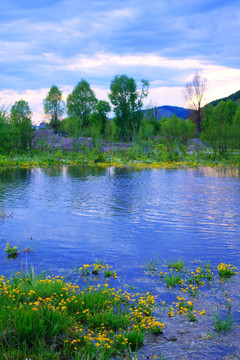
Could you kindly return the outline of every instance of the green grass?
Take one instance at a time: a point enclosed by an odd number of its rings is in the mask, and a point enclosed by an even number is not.
[[[166,275],[165,278],[166,286],[169,287],[178,285],[182,283],[182,279],[181,276],[177,275]]]
[[[47,277],[43,274],[38,276],[33,272],[29,274],[17,274],[11,278],[0,277],[0,353],[4,355],[6,359],[29,359],[106,359],[130,357],[131,352],[137,350],[143,343],[146,332],[161,333],[165,325],[156,320],[152,315],[154,306],[154,296],[149,294],[143,295],[131,295],[121,289],[117,290],[109,287],[107,283],[88,287],[82,290],[76,285],[65,282],[62,277]]]
[[[156,260],[154,259],[153,258],[148,261],[149,262],[145,264],[145,270],[146,268],[148,272],[152,272],[153,271],[157,272],[159,269],[159,252]]]
[[[29,150],[28,152],[16,153],[12,153],[9,155],[0,155],[0,169],[15,167],[29,168],[34,167],[56,167],[68,165],[105,167],[109,166],[124,167],[128,167],[140,169],[151,168],[175,168],[203,166],[212,167],[240,167],[240,158],[233,155],[226,158],[220,157],[207,152],[198,152],[198,154],[188,154],[187,150],[180,154],[176,151],[174,157],[166,151],[165,147],[159,144],[159,140],[151,141],[148,145],[151,151],[147,153],[144,151],[145,145],[144,141],[141,145],[134,143],[129,149],[129,145],[125,148],[121,148],[104,153],[99,148],[88,149],[88,147],[81,147],[78,152],[70,152],[66,151],[49,149],[43,150]],[[134,156],[129,155],[134,154]]]
[[[182,260],[178,260],[175,262],[169,262],[168,264],[168,268],[172,268],[178,271],[183,271],[184,267],[185,266],[183,261]]]
[[[230,264],[228,264],[222,263],[218,265],[218,269],[220,278],[229,278],[236,274],[237,274],[237,268],[233,266]]]
[[[220,316],[219,311],[219,309],[217,305],[217,310],[215,315],[213,315],[213,324],[214,328],[217,332],[228,331],[232,328],[235,322],[230,314],[226,314],[228,315],[224,317],[224,318]]]

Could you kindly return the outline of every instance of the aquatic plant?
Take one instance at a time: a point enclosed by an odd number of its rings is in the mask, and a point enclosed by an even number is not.
[[[91,274],[94,275],[98,275],[102,273],[102,271],[104,272],[104,276],[107,277],[112,277],[117,278],[117,272],[110,269],[113,267],[106,264],[102,264],[101,261],[96,262],[92,264],[85,264],[83,265],[78,269],[80,274],[80,277],[87,277]]]
[[[159,267],[159,253],[158,251],[158,255],[156,260],[154,259],[153,258],[148,261],[145,265],[145,270],[146,268],[148,272],[157,271],[158,271]]]
[[[166,286],[168,287],[175,286],[181,284],[182,284],[182,279],[179,275],[175,275],[171,274],[172,275],[166,275],[165,278]]]
[[[181,271],[184,269],[184,262],[182,260],[178,260],[175,262],[169,262],[168,264],[168,268],[172,268],[178,271],[182,270]]]
[[[222,278],[228,278],[236,274],[237,274],[237,268],[233,266],[230,264],[220,263],[222,264],[219,264],[217,268],[219,273],[219,276]]]
[[[214,328],[217,332],[226,331],[230,330],[233,326],[235,322],[230,314],[227,314],[227,316],[225,318],[221,317],[219,313],[219,309],[217,305],[217,310],[215,315],[213,315],[213,324]]]
[[[7,244],[4,250],[7,255],[9,258],[13,258],[17,257],[18,253],[18,248],[16,246],[12,246],[12,245],[7,243]]]

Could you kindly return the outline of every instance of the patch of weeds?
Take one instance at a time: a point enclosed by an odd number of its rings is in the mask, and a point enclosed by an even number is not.
[[[197,311],[193,310],[193,305],[192,301],[188,301],[183,297],[181,297],[177,296],[178,301],[175,307],[176,307],[176,313],[181,315],[182,313],[184,316],[188,316],[190,322],[194,322],[197,321],[196,316],[196,312]]]
[[[169,262],[168,264],[168,268],[172,268],[178,271],[183,271],[184,267],[185,266],[183,261],[182,260],[178,260],[175,262]]]
[[[193,322],[197,321],[196,313],[195,313],[191,311],[191,312],[188,313],[188,317],[190,322]]]
[[[117,278],[117,274],[116,271],[110,270],[105,270],[104,272],[104,276],[108,278],[111,277]]]
[[[217,310],[215,315],[213,315],[213,323],[214,329],[218,332],[226,331],[230,330],[235,322],[230,314],[226,314],[228,315],[224,318],[220,317],[219,310],[218,306],[217,305]]]
[[[175,287],[177,285],[182,284],[182,279],[179,275],[175,275],[171,274],[173,275],[166,275],[165,278],[166,286],[170,288],[171,286]]]
[[[98,275],[102,273],[104,270],[104,276],[107,277],[112,277],[117,278],[117,274],[115,270],[109,270],[113,267],[106,264],[102,264],[101,261],[98,261],[92,264],[85,264],[78,269],[79,273],[80,273],[80,277],[87,277],[91,274],[94,275]]]
[[[159,267],[159,252],[158,255],[157,260],[153,259],[150,259],[148,263],[146,265],[145,263],[145,268],[146,268],[148,272],[157,271],[158,271]]]
[[[120,289],[110,288],[107,283],[88,287],[82,290],[79,286],[66,282],[59,276],[51,277],[42,275],[38,276],[34,273],[26,274],[17,273],[8,280],[4,276],[0,276],[0,352],[6,354],[11,358],[54,359],[95,359],[134,358],[131,353],[143,345],[144,338],[147,331],[157,334],[161,333],[166,325],[156,320],[153,316],[155,297],[149,293],[144,295],[138,294],[132,295]],[[90,266],[83,268],[83,270],[89,269]]]
[[[190,286],[188,289],[189,294],[194,297],[197,297],[200,293],[200,289],[199,291],[198,287],[191,286],[193,284],[190,284]]]
[[[8,257],[9,258],[16,258],[18,254],[18,248],[15,246],[10,245],[12,244],[7,244],[4,250]]]
[[[221,278],[229,278],[234,275],[239,273],[236,270],[238,269],[230,264],[228,264],[222,263],[218,265],[217,269]]]

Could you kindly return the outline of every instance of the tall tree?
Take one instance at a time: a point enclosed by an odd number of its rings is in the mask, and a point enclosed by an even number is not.
[[[104,139],[105,133],[105,129],[108,117],[107,116],[107,112],[108,114],[111,110],[111,108],[108,102],[103,100],[101,100],[96,104],[95,109],[95,111],[91,114],[90,121],[91,122],[93,126],[97,127],[99,129],[100,133],[103,137]]]
[[[94,93],[89,84],[86,80],[81,80],[76,86],[73,90],[72,94],[69,95],[67,99],[67,107],[68,115],[77,118],[82,127],[86,127],[90,125],[89,117],[98,101]]]
[[[134,130],[138,131],[140,123],[143,117],[140,111],[143,105],[143,99],[148,96],[149,86],[149,82],[146,80],[141,80],[141,89],[139,92],[137,89],[137,85],[134,79],[125,75],[116,75],[112,81],[110,87],[110,91],[109,98],[114,107],[116,125],[120,128],[121,135],[125,142],[127,134],[131,138],[132,138]]]
[[[53,85],[49,91],[46,98],[43,101],[45,114],[49,115],[50,117],[50,125],[54,131],[55,132],[57,132],[60,125],[60,121],[62,116],[64,112],[64,103],[62,99],[62,93],[58,88],[57,86]]]
[[[10,124],[9,113],[8,115],[7,109],[3,106],[1,107],[0,108],[0,152],[7,152],[11,149],[12,145],[12,128]]]
[[[193,118],[194,122],[196,122],[198,133],[199,136],[201,132],[202,118],[203,117],[202,110],[202,103],[204,95],[206,88],[206,79],[202,77],[201,76],[199,72],[196,72],[191,82],[186,83],[185,92],[185,97],[189,108],[192,110],[193,114]]]
[[[31,115],[32,113],[28,103],[24,100],[20,100],[20,101],[15,102],[11,109],[10,117],[11,119],[11,123],[14,129],[14,138],[16,147],[22,149],[27,150],[28,147],[31,147],[33,132],[31,121]]]
[[[211,105],[204,110],[204,114],[206,114],[206,120],[204,115],[203,128],[202,139],[206,141],[212,148],[215,155],[218,153],[220,157],[228,154],[235,147],[239,145],[239,140],[238,121],[238,105],[231,100],[225,102],[221,101],[214,107]]]

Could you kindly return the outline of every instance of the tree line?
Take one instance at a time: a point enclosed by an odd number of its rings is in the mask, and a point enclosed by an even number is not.
[[[136,141],[140,140],[149,142],[153,137],[158,137],[159,141],[165,144],[168,149],[185,145],[190,138],[197,136],[212,148],[214,153],[223,156],[229,152],[240,148],[240,107],[233,101],[221,101],[215,108],[211,105],[203,107],[202,102],[206,86],[206,82],[197,71],[190,83],[186,84],[185,95],[192,113],[188,120],[181,119],[174,115],[169,119],[164,117],[159,121],[154,108],[148,110],[144,117],[142,110],[143,101],[149,94],[149,82],[143,79],[138,86],[134,79],[125,75],[116,75],[111,82],[109,96],[110,103],[104,100],[98,100],[89,83],[83,79],[79,81],[67,98],[66,103],[62,100],[62,93],[56,85],[52,86],[43,102],[45,115],[49,118],[49,127],[56,133],[64,132],[71,137],[87,136],[93,139],[100,139],[116,141]],[[0,110],[0,152],[18,151],[30,149],[34,131],[31,121],[31,109],[26,101],[21,100],[14,103],[9,112],[3,106]],[[115,116],[110,120],[108,116],[111,110],[111,105]]]

